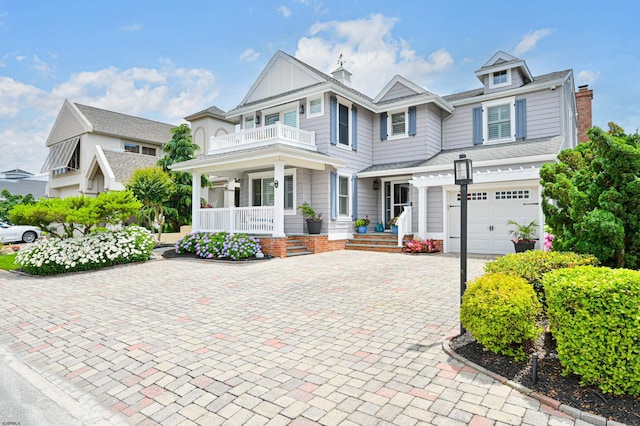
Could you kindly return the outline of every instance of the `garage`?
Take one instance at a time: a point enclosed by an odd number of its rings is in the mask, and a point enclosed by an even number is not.
[[[469,186],[468,200],[467,245],[469,253],[486,254],[502,254],[513,253],[514,249],[509,232],[512,227],[508,226],[507,221],[512,220],[527,224],[534,220],[540,224],[539,215],[538,188],[534,187],[477,189]],[[449,252],[460,252],[460,195],[459,191],[448,192],[448,220]],[[535,248],[541,248],[538,243]]]

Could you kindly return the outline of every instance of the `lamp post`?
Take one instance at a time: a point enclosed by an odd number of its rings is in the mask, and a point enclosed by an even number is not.
[[[462,297],[466,289],[467,275],[467,185],[473,183],[473,175],[472,160],[466,158],[466,154],[460,154],[459,159],[454,161],[454,177],[456,185],[460,185],[461,203],[460,229],[461,233],[460,256],[461,261],[460,268],[460,307],[462,304]],[[460,323],[460,335],[465,333],[464,327]]]

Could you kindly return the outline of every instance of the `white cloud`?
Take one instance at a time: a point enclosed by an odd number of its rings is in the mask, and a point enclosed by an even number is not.
[[[49,74],[51,71],[50,66],[45,62],[40,59],[37,55],[33,55],[32,59],[34,64],[33,64],[32,68],[44,74]]]
[[[329,11],[329,7],[325,7],[323,0],[298,0],[298,2],[306,6],[311,7],[314,13],[319,14],[325,14]]]
[[[333,21],[316,23],[309,30],[310,36],[299,40],[295,57],[329,74],[338,66],[337,62],[340,54],[343,54],[344,67],[352,73],[352,86],[370,96],[376,95],[394,75],[399,74],[420,85],[425,85],[431,82],[434,74],[445,71],[453,65],[454,59],[446,49],[439,49],[433,52],[426,58],[405,40],[393,36],[392,29],[398,21],[380,14],[375,14],[363,19],[348,21]]]
[[[120,27],[119,30],[122,31],[127,32],[138,31],[142,30],[143,26],[140,24],[128,24],[130,25],[125,25]]]
[[[600,76],[600,72],[598,71],[582,70],[584,71],[581,71],[577,74],[576,79],[577,85],[590,84],[591,84],[598,80],[599,76]]]
[[[26,57],[21,55],[19,55],[15,57],[16,61],[21,63],[25,61]]]
[[[249,62],[257,60],[260,55],[260,53],[251,48],[248,48],[241,54],[239,58],[241,61],[245,61]]]
[[[291,12],[290,9],[283,5],[279,5],[281,6],[278,6],[277,10],[282,16],[287,17],[291,16]]]
[[[535,48],[539,40],[540,40],[548,36],[554,32],[554,30],[550,28],[545,28],[533,31],[532,31],[523,36],[523,37],[514,50],[514,54],[517,56],[529,51]]]

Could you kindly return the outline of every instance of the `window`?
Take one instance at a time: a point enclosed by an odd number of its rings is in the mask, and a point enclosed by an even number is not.
[[[276,122],[280,121],[280,114],[278,113],[273,113],[275,114],[270,114],[265,116],[265,124],[266,126],[275,124]]]
[[[308,104],[308,117],[318,116],[323,114],[323,105],[322,98],[319,98],[315,99],[311,99]]]
[[[124,147],[125,152],[139,153],[140,152],[140,148],[139,145],[130,143],[126,143],[125,142]]]
[[[391,136],[406,136],[406,115],[404,111],[399,113],[393,113],[390,115],[391,123],[390,128],[391,126]]]
[[[142,149],[142,154],[146,155],[155,156],[156,156],[156,149],[154,148],[147,147],[143,146],[141,149]]]
[[[499,106],[488,108],[488,140],[502,139],[511,137],[511,110],[510,105],[502,105]]]
[[[489,86],[491,88],[498,87],[507,86],[511,84],[511,77],[510,70],[501,70],[503,71],[498,71],[491,73],[490,77]]]
[[[297,120],[298,116],[298,112],[296,110],[292,111],[288,111],[283,113],[283,123],[288,126],[296,128],[298,127]]]
[[[343,104],[338,104],[338,143],[347,146],[349,145],[349,107]]]
[[[273,206],[275,191],[273,173],[267,174],[262,173],[251,176],[251,206]],[[284,209],[294,211],[295,197],[294,170],[286,170],[284,178]]]
[[[349,216],[349,187],[350,189],[349,181],[349,177],[345,176],[338,176],[338,189],[337,193],[338,201],[338,216]]]
[[[496,191],[495,195],[495,199],[498,200],[525,199],[530,199],[529,190],[507,190],[505,191]]]
[[[250,129],[255,127],[254,116],[249,116],[245,117],[244,129]]]

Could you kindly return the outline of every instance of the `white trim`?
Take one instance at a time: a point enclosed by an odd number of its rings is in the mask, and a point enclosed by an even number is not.
[[[400,139],[408,137],[408,108],[404,109],[392,110],[387,112],[387,140],[393,140]],[[392,115],[403,114],[404,114],[404,133],[394,134],[393,133],[392,119]]]
[[[509,69],[497,70],[492,71],[489,75],[489,89],[504,87],[511,85],[511,73],[512,69],[510,67]],[[495,74],[498,73],[503,73],[501,72],[506,72],[506,82],[495,84],[494,82]]]
[[[336,221],[341,222],[345,222],[352,221],[353,203],[352,174],[347,173],[343,172],[337,172],[335,198],[336,196]],[[348,210],[346,214],[340,214],[340,178],[346,178],[348,183],[347,184],[347,196],[348,200],[347,207]]]
[[[353,238],[353,233],[345,232],[341,232],[343,233],[329,233],[328,235],[328,239],[329,241],[340,240],[347,240]]]
[[[257,207],[252,205],[253,199],[253,180],[258,179],[267,179],[271,178],[275,179],[275,175],[274,171],[264,171],[266,172],[247,173],[248,181],[248,204],[253,207]],[[284,208],[284,215],[295,215],[297,203],[296,202],[297,197],[296,194],[297,168],[289,168],[284,170],[284,176],[293,176],[293,201],[292,208]],[[275,187],[274,189],[274,195],[275,193]],[[284,185],[284,181],[282,184]],[[286,192],[284,195],[286,196]],[[274,201],[275,204],[275,198]]]
[[[497,92],[493,92],[475,97],[469,97],[450,101],[450,104],[456,107],[471,104],[477,104],[478,102],[492,100],[498,97],[502,98],[506,95],[516,96],[520,94],[531,93],[542,90],[550,89],[553,86],[559,86],[565,83],[566,76],[552,81],[543,82],[539,83],[535,81],[520,87]],[[570,72],[566,73],[570,75]]]
[[[491,101],[484,102],[480,105],[482,106],[483,144],[487,145],[506,142],[511,142],[515,141],[515,97],[511,97],[507,98],[503,98]],[[488,109],[505,105],[509,105],[510,111],[510,136],[504,138],[489,140],[488,124]]]
[[[352,144],[352,128],[353,124],[352,119],[352,111],[353,103],[339,96],[336,96],[337,103],[336,110],[336,142],[335,146],[351,150]],[[341,104],[347,108],[348,127],[347,131],[348,135],[348,143],[346,144],[340,142],[340,106]]]
[[[316,96],[310,97],[307,98],[306,107],[306,118],[308,119],[323,116],[324,114],[324,94],[322,93]],[[311,112],[311,102],[317,100],[321,101],[320,102],[320,112],[314,113]]]

